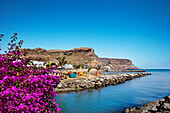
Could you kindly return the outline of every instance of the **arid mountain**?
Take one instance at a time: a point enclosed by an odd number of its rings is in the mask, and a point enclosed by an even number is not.
[[[33,60],[39,61],[52,62],[56,62],[57,64],[57,57],[65,55],[67,60],[67,63],[70,64],[77,64],[75,65],[82,64],[88,64],[90,66],[95,66],[100,65],[102,66],[109,65],[114,69],[136,69],[138,68],[134,66],[130,60],[126,59],[121,59],[103,58],[98,58],[98,56],[94,53],[94,49],[92,48],[86,48],[82,47],[84,48],[77,48],[70,50],[57,50],[59,49],[51,50],[47,50],[39,48],[31,49],[26,49],[28,53],[27,52],[27,57],[28,57]]]
[[[39,48],[34,48],[36,49],[26,49],[28,53],[27,52],[27,57],[28,57],[33,60],[39,61],[52,62],[57,62],[57,57],[65,55],[67,59],[67,63],[72,64],[83,64],[88,63],[86,64],[90,63],[89,64],[96,62],[94,61],[99,62],[98,60],[98,56],[94,54],[94,49],[90,48],[77,48],[70,50],[56,50],[58,49],[52,50],[47,50]]]

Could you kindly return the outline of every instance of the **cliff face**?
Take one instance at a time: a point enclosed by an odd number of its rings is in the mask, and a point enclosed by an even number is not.
[[[94,49],[90,48],[77,48],[70,50],[47,50],[39,48],[34,48],[36,49],[26,49],[28,53],[27,52],[27,57],[28,57],[33,60],[40,61],[50,62],[49,61],[57,62],[57,57],[65,55],[67,59],[67,63],[74,64],[84,64],[86,63],[90,65],[91,64],[95,64],[93,63],[100,64],[98,60],[98,56],[94,54]]]
[[[111,69],[139,69],[139,68],[133,65],[131,60],[127,59],[120,59],[106,58],[98,58],[101,63],[102,61],[103,65],[109,65],[113,68]]]
[[[36,49],[26,49],[28,53],[27,52],[27,57],[28,57],[33,60],[39,61],[52,62],[58,62],[56,58],[60,56],[66,55],[67,63],[70,64],[77,64],[75,65],[82,64],[88,64],[90,66],[95,66],[99,65],[103,66],[105,65],[109,65],[113,68],[111,69],[136,69],[138,68],[134,66],[130,60],[126,59],[121,59],[103,58],[98,58],[98,56],[94,53],[94,49],[92,48],[77,48],[70,50],[56,50],[58,49],[52,50],[47,50],[39,48],[34,48]]]

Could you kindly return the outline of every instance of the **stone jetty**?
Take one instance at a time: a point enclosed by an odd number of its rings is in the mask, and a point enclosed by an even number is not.
[[[128,80],[130,80],[134,78],[143,77],[141,76],[151,75],[151,73],[126,73],[128,74],[123,74],[109,75],[105,75],[89,77],[80,78],[70,79],[66,79],[61,81],[60,84],[59,83],[56,89],[55,87],[55,91],[59,92],[58,93],[62,92],[79,91],[87,89],[99,88],[104,87],[110,85],[115,85],[123,83]]]
[[[155,102],[150,102],[141,107],[137,107],[136,109],[136,107],[132,108],[129,108],[124,111],[126,113],[170,113],[170,95],[168,96],[167,96],[162,99],[160,99]]]

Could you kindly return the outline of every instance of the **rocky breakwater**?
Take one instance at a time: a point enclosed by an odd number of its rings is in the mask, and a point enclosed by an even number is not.
[[[109,75],[105,75],[89,77],[84,78],[68,79],[63,80],[59,85],[58,83],[57,89],[56,87],[55,91],[60,92],[66,92],[75,91],[79,91],[87,89],[97,88],[104,87],[110,85],[114,85],[123,83],[128,80],[132,80],[130,79],[141,77],[147,75],[152,75],[149,73],[133,73],[129,74],[125,74]]]
[[[160,99],[155,102],[150,102],[141,107],[137,107],[136,109],[136,107],[132,108],[129,108],[124,111],[126,113],[142,113],[140,112],[147,113],[145,112],[150,113],[170,113],[170,95],[168,96],[167,96],[162,99]]]

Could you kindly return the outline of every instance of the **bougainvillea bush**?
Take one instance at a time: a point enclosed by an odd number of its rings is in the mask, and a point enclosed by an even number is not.
[[[57,75],[53,75],[53,71],[51,69],[45,68],[47,69],[43,68],[40,69],[35,66],[28,66],[30,59],[26,57],[26,53],[24,49],[20,49],[23,42],[22,40],[17,43],[16,44],[17,37],[17,33],[13,33],[15,34],[11,37],[11,41],[8,45],[8,50],[4,54],[0,54],[0,113],[14,112],[19,113],[19,112],[24,113],[47,113],[51,112],[56,113],[61,112],[61,110],[56,102],[57,101],[53,99],[56,94],[57,93],[53,90],[58,84],[59,83],[61,78]],[[5,35],[0,35],[0,40],[1,42],[4,36]]]

